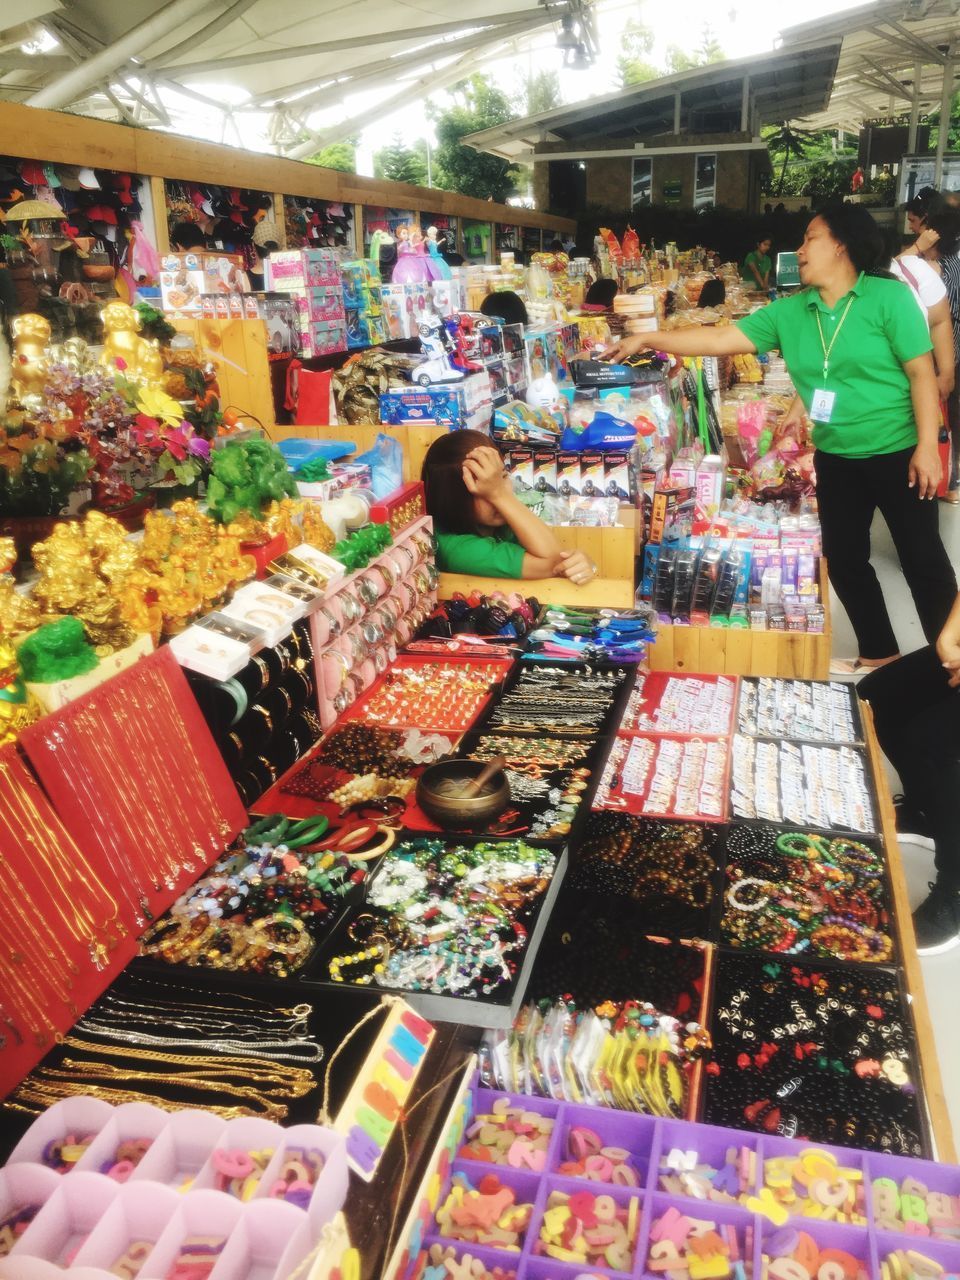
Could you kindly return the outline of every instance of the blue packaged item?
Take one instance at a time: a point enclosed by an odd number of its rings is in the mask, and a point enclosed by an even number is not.
[[[637,433],[633,425],[603,410],[595,414],[592,420],[582,432],[578,433],[569,428],[564,431],[560,444],[561,450],[582,451],[587,449],[618,450],[628,451],[635,445]]]
[[[351,441],[322,441],[296,437],[279,442],[278,447],[290,469],[296,471],[307,463],[320,457],[328,461],[355,453],[356,445]]]

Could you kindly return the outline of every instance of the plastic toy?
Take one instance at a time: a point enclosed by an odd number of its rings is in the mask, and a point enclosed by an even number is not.
[[[427,263],[427,253],[422,236],[416,228],[401,226],[397,232],[397,259],[392,276],[392,284],[416,284],[427,283],[432,278]]]
[[[437,238],[438,232],[436,227],[430,226],[427,230],[426,246],[427,252],[427,269],[431,279],[438,280],[452,280],[452,270],[441,255]]]
[[[438,383],[461,380],[465,377],[465,371],[455,366],[445,343],[446,330],[444,324],[439,321],[434,325],[420,324],[418,331],[427,359],[410,373],[412,380],[422,386]]]

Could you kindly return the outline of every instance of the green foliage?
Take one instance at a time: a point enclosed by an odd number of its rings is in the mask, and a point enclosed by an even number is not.
[[[166,318],[164,314],[147,303],[137,303],[135,309],[141,318],[141,334],[148,339],[155,339],[162,343],[169,343],[177,333],[176,329]]]
[[[631,18],[625,25],[621,39],[621,52],[617,60],[617,70],[620,86],[623,87],[656,79],[662,72],[650,59],[655,41],[653,30],[638,19]]]
[[[307,159],[306,163],[344,172],[356,173],[356,154],[357,138],[352,138],[333,143]]]
[[[465,135],[495,126],[516,118],[513,106],[508,96],[484,76],[476,74],[452,88],[453,105],[442,110],[428,103],[428,112],[432,117],[437,138],[435,185],[479,198],[502,202],[515,192],[520,175],[508,162],[462,145],[461,140]]]
[[[668,73],[673,74],[693,69],[697,67],[724,61],[726,56],[711,27],[708,25],[703,28],[699,44],[693,51],[674,45],[669,46],[666,57]]]
[[[552,70],[539,70],[531,73],[524,79],[521,91],[517,96],[516,104],[519,114],[523,116],[539,114],[562,105],[559,72]]]
[[[397,133],[389,144],[375,153],[373,158],[375,178],[425,186],[427,181],[427,168],[425,158],[425,144],[419,139],[420,150],[406,145],[401,134]]]

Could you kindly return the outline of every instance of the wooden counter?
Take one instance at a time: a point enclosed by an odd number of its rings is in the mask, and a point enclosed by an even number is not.
[[[926,1106],[932,1138],[934,1158],[942,1162],[957,1162],[957,1156],[951,1121],[946,1101],[931,1019],[926,999],[921,966],[917,952],[911,912],[896,829],[895,814],[883,759],[875,731],[871,707],[862,701],[859,705],[863,717],[866,741],[876,785],[880,811],[880,824],[888,861],[904,988],[911,998],[911,1009],[916,1031],[918,1055],[922,1079],[918,1091]]]

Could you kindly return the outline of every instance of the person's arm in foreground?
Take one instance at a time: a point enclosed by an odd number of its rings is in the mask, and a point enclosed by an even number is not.
[[[948,682],[952,688],[960,687],[960,595],[958,595],[951,612],[939,636],[936,647],[938,655],[943,666],[950,674]]]
[[[942,474],[942,467],[938,447],[940,422],[939,394],[931,355],[927,353],[904,362],[903,366],[910,383],[911,396],[918,433],[918,442],[909,466],[909,487],[916,487],[920,498],[934,499]]]
[[[954,388],[955,376],[955,353],[951,312],[948,300],[944,298],[928,309],[930,325],[930,334],[936,366],[937,385],[941,399],[946,399]]]
[[[517,498],[508,479],[504,474],[502,458],[493,447],[481,447],[471,452],[463,464],[463,478],[469,492],[490,502],[508,525],[524,550],[521,578],[528,579],[563,576],[580,585],[589,581],[596,575],[596,569],[582,551],[563,551],[551,529]]]
[[[602,358],[616,362],[647,350],[681,356],[715,356],[745,354],[756,354],[757,348],[751,340],[735,326],[706,327],[685,330],[657,331],[621,339],[611,347],[602,352]]]

